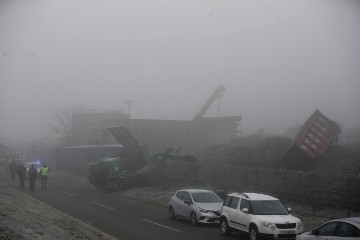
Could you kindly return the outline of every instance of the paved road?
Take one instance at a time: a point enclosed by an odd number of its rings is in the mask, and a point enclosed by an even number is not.
[[[204,226],[192,227],[188,222],[179,220],[175,221],[169,221],[166,208],[140,201],[132,200],[115,193],[107,193],[100,191],[84,182],[80,182],[74,178],[54,173],[49,179],[48,188],[46,191],[41,190],[41,185],[37,183],[35,193],[30,193],[27,187],[23,192],[84,222],[88,223],[106,233],[118,239],[131,240],[136,240],[140,239],[147,240],[189,240],[193,239],[200,240],[224,239],[220,234],[218,226]],[[18,181],[12,182],[9,178],[6,182],[15,188],[18,188]],[[235,234],[226,239],[248,239]],[[28,182],[25,186],[28,187]]]

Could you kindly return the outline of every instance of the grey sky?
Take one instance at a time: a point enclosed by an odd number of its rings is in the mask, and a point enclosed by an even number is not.
[[[227,90],[221,101],[221,115],[243,115],[242,128],[247,134],[262,128],[274,133],[283,133],[287,128],[303,123],[317,108],[332,120],[340,122],[347,127],[360,127],[360,5],[360,1],[304,0],[279,0],[275,1],[231,0],[127,0],[61,0],[1,0],[0,6],[0,136],[21,139],[39,138],[47,133],[45,127],[50,116],[50,109],[70,102],[98,109],[127,109],[124,99],[136,100],[131,109],[133,118],[172,119],[191,120],[218,84],[224,84]],[[217,116],[217,103],[208,111],[207,116]]]

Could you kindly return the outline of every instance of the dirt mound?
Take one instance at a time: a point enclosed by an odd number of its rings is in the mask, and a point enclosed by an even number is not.
[[[257,167],[268,168],[278,168],[279,161],[283,155],[289,148],[293,144],[291,139],[280,137],[270,137],[253,135],[248,137],[237,138],[222,144],[212,146],[196,154],[200,161],[215,164],[222,164]],[[327,173],[338,173],[355,174],[360,172],[360,146],[347,147],[349,146],[332,145],[325,154],[313,161],[308,170]]]
[[[352,148],[336,145],[330,147],[326,153],[322,157],[317,158],[312,169],[318,172],[322,172],[328,174],[344,174],[349,175],[356,174],[360,174],[360,147],[353,146]]]
[[[217,164],[240,165],[256,167],[260,166],[263,167],[275,167],[281,157],[286,151],[292,143],[290,139],[279,137],[248,136],[248,137],[237,138],[223,144],[212,146],[198,153],[197,155],[200,161]]]

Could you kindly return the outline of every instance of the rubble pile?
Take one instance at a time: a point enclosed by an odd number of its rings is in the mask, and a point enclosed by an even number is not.
[[[326,174],[342,174],[351,175],[356,174],[360,176],[360,146],[350,148],[343,146],[339,145],[331,146],[325,154],[317,159],[316,160],[312,170]]]
[[[223,144],[215,145],[201,151],[196,154],[200,161],[213,164],[221,164],[267,168],[278,168],[278,164],[282,156],[292,144],[291,140],[287,138],[252,135],[252,136],[237,138]],[[356,174],[360,173],[360,146],[350,148],[339,145],[332,145],[325,154],[315,159],[314,158],[314,163],[309,170],[317,172],[321,172],[329,174]]]
[[[254,135],[245,137],[237,138],[223,144],[212,146],[196,154],[200,161],[216,164],[238,165],[256,167],[262,167],[271,168],[275,167],[281,157],[290,146],[292,142],[290,139],[281,137],[270,137]]]

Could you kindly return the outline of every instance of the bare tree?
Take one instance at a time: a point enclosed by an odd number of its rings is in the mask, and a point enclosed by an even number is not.
[[[52,115],[52,120],[48,123],[48,127],[49,131],[53,134],[59,139],[62,144],[67,145],[71,145],[73,141],[72,136],[72,117],[74,113],[80,112],[85,108],[82,106],[78,106],[80,105],[69,103],[71,104],[63,105],[65,106],[56,107],[51,111]]]

